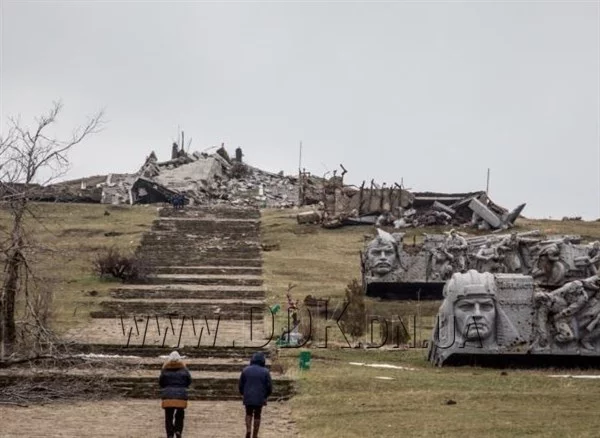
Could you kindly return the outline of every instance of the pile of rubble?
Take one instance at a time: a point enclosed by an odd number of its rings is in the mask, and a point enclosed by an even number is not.
[[[223,145],[213,154],[195,152],[191,153],[186,152],[174,143],[170,160],[160,162],[154,151],[148,156],[137,173],[129,174],[114,174],[67,182],[45,187],[43,195],[38,196],[41,200],[77,202],[78,198],[87,202],[98,202],[108,204],[144,204],[169,202],[177,196],[183,195],[188,205],[211,203],[215,204],[248,205],[276,208],[292,207],[298,205],[298,178],[268,172],[241,162],[241,149],[236,150],[236,158],[230,158]],[[65,187],[69,187],[69,197],[64,197]]]
[[[519,216],[526,204],[522,204],[510,212],[506,209],[492,202],[484,191],[464,194],[447,194],[415,193],[411,207],[407,209],[400,208],[396,217],[391,212],[385,212],[377,217],[376,225],[383,226],[393,226],[397,229],[403,228],[429,226],[469,226],[484,230],[507,229],[512,227],[515,221]]]
[[[298,177],[268,172],[244,163],[242,150],[237,147],[234,158],[230,157],[223,144],[212,154],[186,151],[176,143],[172,144],[170,160],[159,161],[155,152],[151,153],[137,172],[130,174],[112,174],[81,179],[39,188],[35,199],[45,201],[74,202],[97,202],[109,204],[136,204],[167,203],[183,197],[188,205],[211,203],[274,208],[285,208],[306,205],[316,205],[315,211],[298,214],[298,223],[319,223],[328,228],[334,228],[346,225],[367,224],[379,226],[392,226],[397,229],[438,225],[471,226],[486,230],[510,228],[525,206],[521,205],[511,212],[492,202],[484,192],[449,194],[425,192],[420,193],[407,191],[402,184],[378,185],[372,180],[367,188],[364,183],[359,187],[344,184],[345,169],[341,164],[342,172],[327,179],[314,176],[303,170]]]
[[[526,205],[522,204],[510,211],[492,202],[484,191],[454,194],[423,192],[410,192],[398,184],[377,186],[372,180],[370,187],[366,188],[364,182],[361,187],[347,186],[338,178],[325,181],[323,189],[323,200],[314,211],[300,213],[297,217],[298,223],[320,223],[327,228],[337,228],[342,226],[367,224],[384,227],[402,228],[451,225],[459,227],[468,226],[484,230],[498,230],[511,228]]]
[[[233,205],[253,205],[258,203],[260,207],[277,208],[286,208],[298,205],[298,179],[290,176],[284,176],[282,172],[275,174],[247,165],[246,164],[247,173],[240,175],[233,175],[228,179],[219,183],[215,183],[212,188],[212,192],[216,198],[224,200],[229,202]]]

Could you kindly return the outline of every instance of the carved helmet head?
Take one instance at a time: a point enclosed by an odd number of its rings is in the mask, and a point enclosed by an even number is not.
[[[439,311],[439,337],[442,342],[448,342],[454,340],[459,343],[466,341],[489,341],[493,344],[502,345],[512,344],[519,338],[517,330],[497,303],[497,289],[494,275],[490,273],[480,273],[474,270],[470,270],[465,273],[455,273],[445,285],[443,290],[444,300]]]

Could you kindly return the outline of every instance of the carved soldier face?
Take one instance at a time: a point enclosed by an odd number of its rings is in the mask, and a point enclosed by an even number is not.
[[[458,300],[455,304],[454,311],[456,326],[455,326],[457,337],[461,336],[465,341],[482,341],[490,337],[494,332],[496,315],[495,302],[490,296],[482,295],[470,296]]]
[[[375,275],[382,276],[387,274],[398,267],[398,262],[395,248],[392,243],[384,242],[370,248],[367,255],[368,259],[368,264]]]

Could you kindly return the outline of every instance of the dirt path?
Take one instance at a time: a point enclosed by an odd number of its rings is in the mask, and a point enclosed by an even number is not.
[[[117,401],[85,402],[71,404],[61,403],[42,406],[31,406],[27,408],[0,406],[0,415],[1,421],[0,438],[40,438],[95,437],[144,438],[164,438],[164,415],[158,400],[140,400],[126,399]],[[245,432],[243,407],[241,402],[196,402],[191,401],[185,417],[184,438],[243,438]],[[295,425],[291,420],[290,407],[286,402],[268,404],[263,411],[263,421],[261,427],[261,438],[298,438]]]

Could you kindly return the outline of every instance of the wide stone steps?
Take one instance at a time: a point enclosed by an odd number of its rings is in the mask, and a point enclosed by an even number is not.
[[[214,286],[218,285],[229,286],[262,286],[263,282],[262,276],[258,275],[213,275],[191,274],[160,274],[147,277],[148,282],[152,284],[189,284],[205,286]]]
[[[210,266],[217,263],[222,266],[235,266],[241,263],[247,263],[249,267],[262,267],[262,261],[261,254],[257,253],[226,255],[228,254],[212,254],[204,255],[198,254],[187,256],[180,253],[168,253],[160,252],[146,253],[142,252],[137,255],[146,263],[146,266],[164,266],[170,260],[174,265],[181,266]]]
[[[203,254],[208,251],[216,251],[226,253],[229,255],[239,252],[244,253],[252,251],[260,252],[262,247],[259,241],[255,241],[227,240],[210,240],[199,238],[201,239],[178,242],[169,241],[167,238],[163,241],[147,242],[140,247],[139,251],[152,252],[156,251],[161,252],[182,253],[186,255],[194,255],[194,253],[199,253]]]
[[[135,345],[127,347],[119,344],[99,343],[78,343],[74,342],[69,344],[69,351],[73,354],[92,354],[115,355],[155,358],[168,355],[173,349],[171,346],[167,347],[153,346],[143,346]],[[231,359],[235,358],[247,361],[255,352],[259,351],[263,353],[266,358],[270,358],[272,354],[272,350],[258,347],[228,346],[202,346],[197,348],[193,346],[187,346],[176,349],[178,352],[188,360],[196,358],[210,358]]]
[[[89,312],[92,318],[117,318],[123,316],[150,315],[188,317],[200,318],[204,317],[215,318],[219,316],[223,319],[234,320],[263,319],[263,312],[266,308],[263,302],[259,300],[248,300],[244,301],[230,300],[179,300],[175,301],[167,299],[135,300],[120,300],[114,299],[110,301],[104,301],[100,303],[101,310]]]
[[[89,354],[79,356],[80,362],[74,361],[69,365],[70,369],[107,368],[123,369],[128,368],[138,370],[161,370],[168,356],[156,357],[158,358],[127,355],[103,355]],[[183,358],[187,368],[191,371],[195,371],[211,373],[239,373],[249,364],[249,360],[242,358]],[[271,363],[267,360],[266,368],[271,369]],[[29,366],[24,364],[22,367]],[[272,371],[273,375],[277,374]]]
[[[24,378],[40,381],[64,381],[67,386],[72,379],[84,380],[91,385],[100,384],[125,397],[159,398],[158,375],[168,354],[175,348],[184,357],[193,378],[190,400],[240,400],[237,387],[239,374],[255,351],[263,351],[268,358],[274,343],[274,319],[264,302],[265,294],[262,275],[262,250],[260,244],[260,211],[256,209],[222,206],[179,209],[164,208],[159,210],[160,218],[153,223],[152,230],[144,235],[137,252],[150,270],[150,274],[142,283],[122,285],[111,290],[109,299],[105,299],[90,313],[91,319],[81,326],[70,330],[64,336],[74,357],[70,367],[63,369],[46,369],[41,374],[22,368],[22,375],[4,374],[0,371],[0,385],[14,385]],[[274,398],[287,399],[295,392],[293,380],[274,372]]]
[[[170,260],[173,265],[182,266],[192,266],[213,265],[217,263],[222,264],[222,261],[226,261],[223,266],[235,266],[230,262],[236,261],[243,264],[245,260],[254,259],[260,259],[262,254],[259,250],[245,251],[237,251],[234,253],[218,249],[207,251],[195,251],[187,249],[180,249],[171,251],[167,251],[158,249],[154,250],[146,250],[138,252],[138,256],[146,260],[150,260],[154,262],[162,261],[161,266],[166,264]]]
[[[205,275],[262,275],[262,269],[259,267],[237,266],[172,266],[154,266],[152,271],[156,274],[182,274]]]
[[[223,235],[218,232],[212,233],[201,233],[192,235],[188,234],[177,234],[173,232],[172,233],[149,236],[142,240],[142,244],[155,245],[166,245],[188,247],[193,244],[198,245],[209,244],[213,242],[216,244],[220,243],[225,245],[237,243],[240,247],[247,243],[253,245],[257,245],[260,241],[259,237],[249,233],[242,233],[239,235]]]
[[[159,316],[151,314],[141,314],[111,318],[93,318],[83,326],[71,329],[62,337],[70,344],[88,343],[102,345],[111,345],[115,348],[161,348],[166,349],[195,347],[194,349],[234,347],[262,350],[266,347],[273,346],[275,341],[274,318],[267,313],[264,320],[251,319],[241,320],[221,319],[209,317]],[[223,350],[216,349],[212,354],[218,356]],[[155,356],[166,353],[156,350]],[[118,354],[111,350],[111,354]],[[198,353],[195,349],[193,355]]]
[[[188,239],[200,237],[207,238],[214,238],[220,236],[230,239],[242,238],[255,239],[260,238],[260,229],[258,225],[245,226],[225,227],[206,226],[202,223],[196,223],[195,225],[188,223],[186,229],[169,224],[155,224],[152,230],[152,234],[148,234],[143,238],[147,239],[158,238]]]
[[[221,266],[238,266],[243,265],[247,267],[257,268],[261,268],[263,263],[262,258],[258,255],[252,258],[244,258],[223,256],[203,257],[196,260],[193,258],[186,258],[181,256],[176,259],[166,256],[161,256],[161,254],[151,253],[143,254],[139,253],[139,255],[143,257],[146,262],[152,266],[164,266],[168,264],[176,265],[179,267],[185,267],[212,266],[216,265]]]
[[[217,219],[195,218],[161,218],[153,221],[153,230],[155,226],[158,231],[163,227],[166,229],[175,229],[192,228],[199,232],[203,230],[218,229],[225,231],[229,229],[243,229],[260,230],[260,220],[250,219]]]
[[[110,296],[119,299],[169,299],[173,300],[188,299],[212,299],[263,300],[265,296],[265,290],[259,286],[225,286],[221,285],[213,286],[204,286],[181,284],[176,285],[144,285],[115,288],[111,290]]]
[[[160,389],[158,385],[158,372],[154,370],[128,371],[95,368],[90,370],[70,369],[47,369],[40,372],[34,372],[27,370],[11,369],[9,374],[0,370],[0,385],[4,388],[21,385],[25,381],[38,384],[42,387],[45,383],[53,385],[64,380],[66,386],[74,380],[87,383],[92,387],[101,385],[105,387],[107,391],[113,394],[131,398],[160,398]],[[189,389],[189,400],[240,400],[239,390],[238,392],[239,373],[226,373],[192,372],[192,384]],[[290,398],[295,392],[294,381],[286,377],[274,375],[272,400],[284,400]]]
[[[230,260],[232,259],[243,260],[261,257],[261,252],[259,248],[227,248],[225,251],[222,247],[206,248],[147,248],[143,247],[137,254],[153,259],[172,260],[172,264],[179,265],[178,261],[189,260]],[[216,261],[211,264],[216,264]]]
[[[188,230],[192,233],[198,232],[215,231],[251,231],[258,232],[260,229],[260,222],[256,220],[219,220],[197,219],[160,219],[153,222],[153,231],[176,231],[180,232]]]
[[[260,211],[255,208],[250,208],[226,206],[203,206],[190,209],[177,210],[168,208],[159,210],[159,215],[161,218],[172,217],[199,218],[215,219],[219,218],[240,219],[260,219]]]

